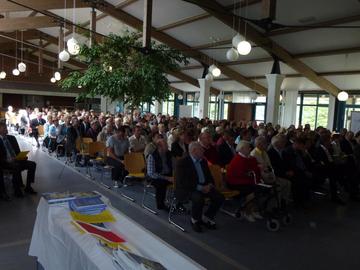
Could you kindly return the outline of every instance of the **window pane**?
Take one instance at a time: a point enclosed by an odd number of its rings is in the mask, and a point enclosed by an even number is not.
[[[229,104],[228,103],[224,103],[224,112],[223,119],[228,119],[228,112]]]
[[[297,98],[297,104],[300,105],[301,103],[301,97],[299,95]]]
[[[210,103],[209,106],[210,104],[209,109],[209,118],[213,120],[216,119],[216,103]]]
[[[326,128],[328,123],[328,107],[318,107],[317,123],[315,127],[322,126]]]
[[[319,98],[319,104],[323,104],[328,105],[329,103],[329,96],[327,95],[321,95]]]
[[[256,105],[255,116],[255,120],[260,121],[264,121],[265,119],[265,105]]]
[[[187,97],[187,101],[193,101],[194,99],[194,95],[192,94],[188,94],[186,95]]]
[[[306,105],[316,105],[317,103],[317,96],[304,96],[304,99],[303,104]]]
[[[256,100],[255,99],[255,103],[266,103],[266,96],[258,96]]]
[[[228,102],[232,102],[233,98],[233,94],[232,93],[230,94],[224,94],[224,101]]]
[[[175,115],[174,114],[174,110],[175,106],[174,105],[174,101],[170,101],[168,107],[168,114],[171,116]]]
[[[300,111],[300,107],[302,106],[298,105],[297,104],[296,113],[296,123],[295,124],[297,128],[299,125]]]
[[[315,125],[316,110],[316,106],[303,106],[302,123],[302,125],[309,124],[310,124],[311,128],[313,129]]]
[[[351,121],[351,117],[352,111],[360,111],[360,108],[348,107],[350,108],[346,108],[345,111],[344,127],[348,129],[350,129]]]

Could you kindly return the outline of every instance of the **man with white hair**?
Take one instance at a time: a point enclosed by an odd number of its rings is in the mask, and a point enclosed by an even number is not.
[[[198,142],[192,142],[189,146],[189,155],[182,158],[177,161],[175,170],[176,188],[175,192],[178,200],[182,201],[189,197],[192,202],[192,212],[191,223],[192,227],[195,232],[202,232],[202,225],[204,225],[210,229],[216,229],[215,217],[224,200],[223,195],[216,190],[214,186],[214,180],[208,167],[207,162],[204,158],[204,151],[202,145]],[[210,204],[203,216],[203,210],[205,202],[205,198],[210,198]]]

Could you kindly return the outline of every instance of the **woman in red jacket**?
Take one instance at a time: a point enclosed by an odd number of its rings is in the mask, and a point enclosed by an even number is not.
[[[255,210],[255,204],[249,201],[254,201],[255,195],[253,194],[257,191],[257,186],[256,184],[260,182],[260,169],[257,162],[255,158],[250,156],[251,148],[249,142],[245,141],[241,141],[237,146],[237,150],[238,154],[234,156],[227,169],[227,175],[226,180],[227,184],[230,189],[239,190],[241,195],[246,196],[247,202],[245,212],[243,216],[246,219],[251,222],[255,222],[255,218],[260,219],[262,218],[260,214]]]

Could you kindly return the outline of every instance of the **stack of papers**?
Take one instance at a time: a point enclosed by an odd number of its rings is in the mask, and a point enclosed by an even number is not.
[[[94,191],[86,192],[73,192],[71,193],[67,191],[68,192],[53,192],[43,193],[42,196],[46,199],[49,204],[62,203],[67,202],[73,200],[77,198],[100,198],[101,196],[100,194]]]
[[[71,210],[72,211],[85,215],[95,215],[99,214],[105,210],[106,208],[106,204],[98,197],[92,197],[88,198],[84,198],[76,199],[69,201],[69,206]]]

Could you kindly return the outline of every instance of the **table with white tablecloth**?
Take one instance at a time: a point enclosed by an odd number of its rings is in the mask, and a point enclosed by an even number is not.
[[[42,198],[39,203],[37,210],[37,215],[30,246],[29,255],[37,257],[38,262],[47,270],[115,270],[120,269],[115,266],[112,258],[104,249],[99,246],[99,241],[93,236],[81,233],[71,222],[71,218],[69,208],[67,203],[55,204],[49,205],[46,200]],[[116,222],[105,224],[111,229],[117,232],[133,247],[143,256],[160,263],[165,267],[172,270],[181,269],[192,270],[204,268],[132,220],[111,206],[109,204],[108,208],[116,219]]]

